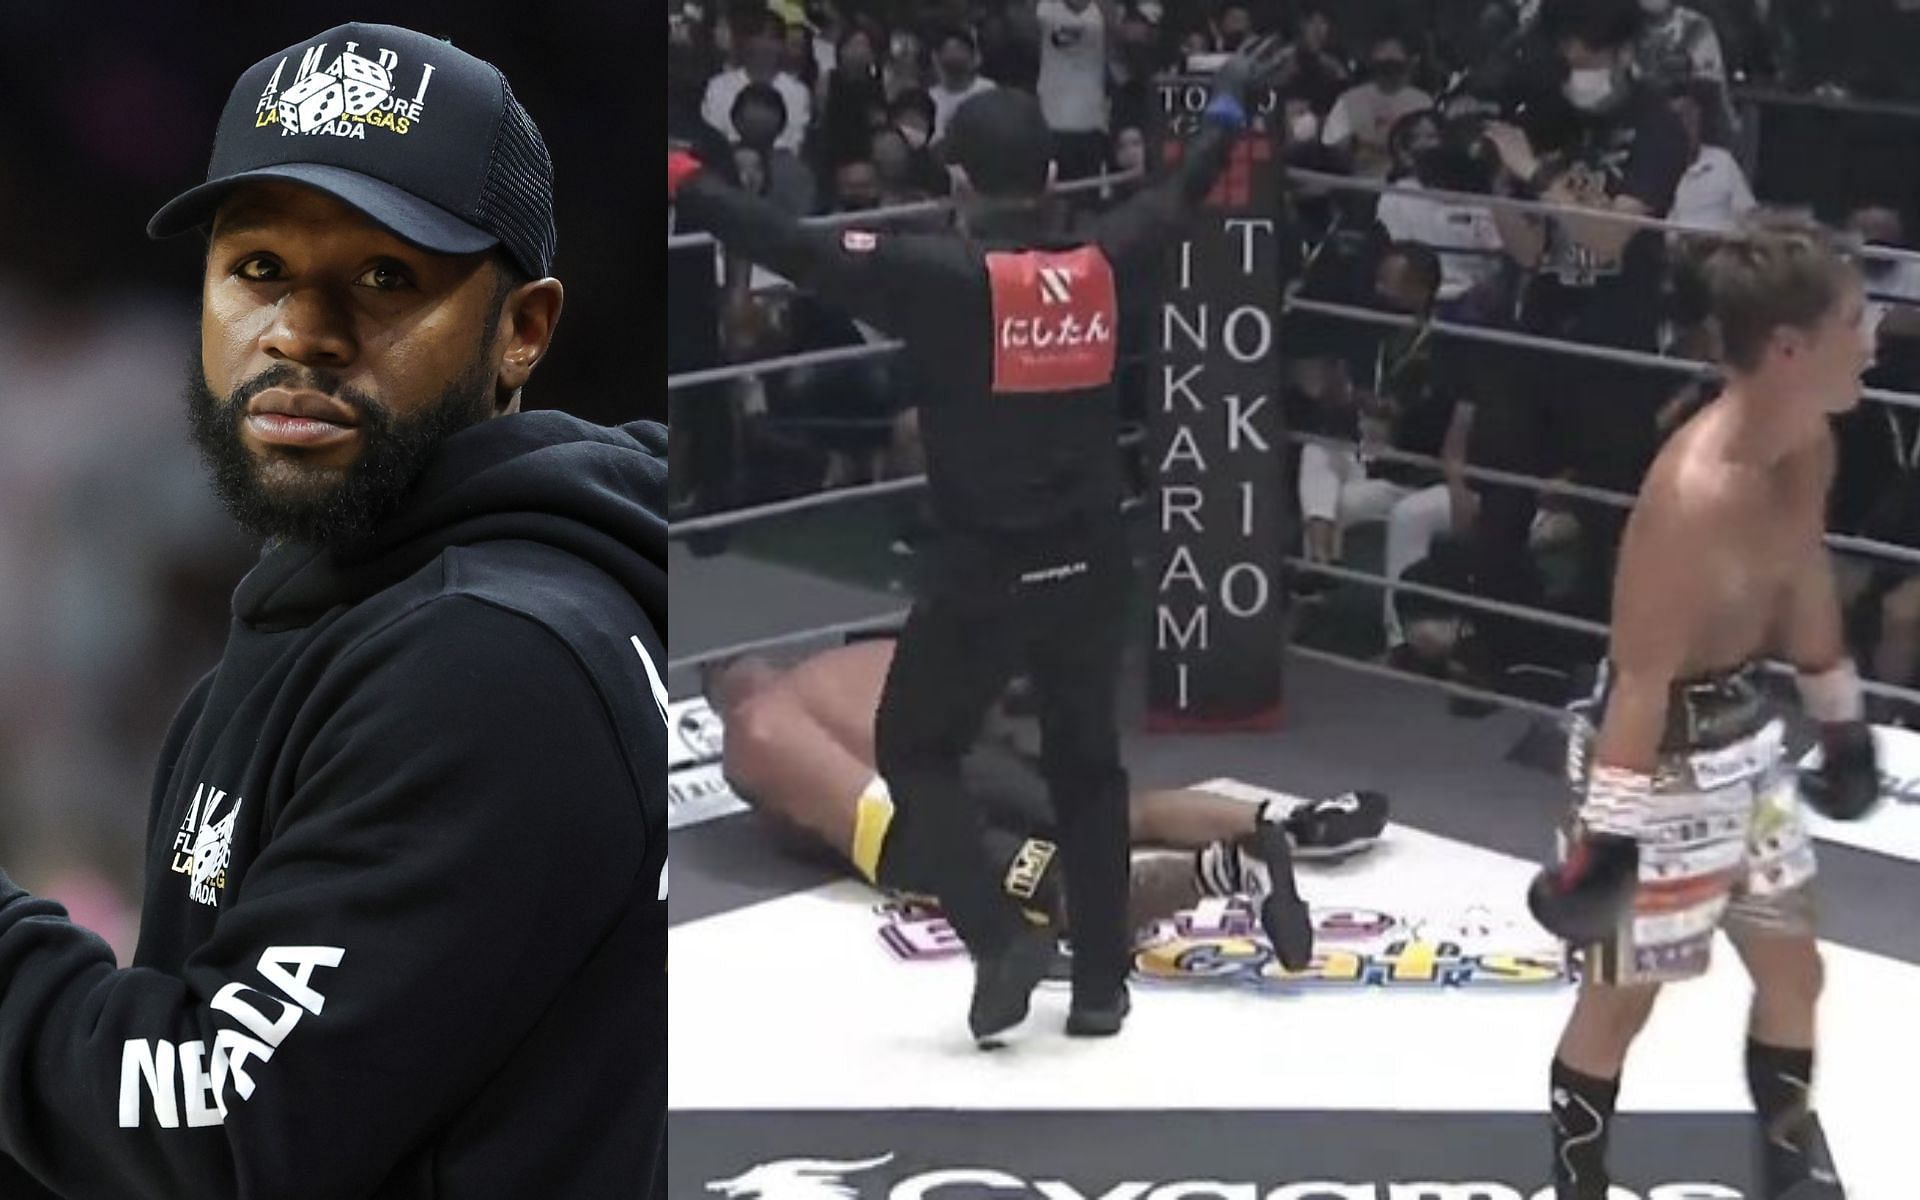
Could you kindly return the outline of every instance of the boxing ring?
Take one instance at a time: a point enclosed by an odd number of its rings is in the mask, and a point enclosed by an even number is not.
[[[1251,801],[1376,788],[1393,797],[1393,821],[1377,850],[1331,866],[1300,864],[1300,889],[1314,907],[1322,952],[1310,982],[1275,986],[1249,952],[1243,913],[1206,905],[1137,959],[1134,1014],[1119,1038],[1089,1042],[1060,1037],[1066,995],[1042,988],[1025,1042],[1002,1055],[976,1052],[961,1020],[972,973],[924,923],[823,862],[794,858],[716,781],[720,723],[697,696],[700,667],[750,651],[789,658],[899,626],[909,585],[769,551],[749,531],[813,529],[926,486],[916,475],[705,515],[673,523],[670,763],[674,773],[670,1113],[672,1195],[774,1200],[1047,1197],[1051,1200],[1528,1200],[1546,1197],[1546,1069],[1574,993],[1523,898],[1568,799],[1556,758],[1557,707],[1296,643],[1287,647],[1288,721],[1281,733],[1142,734],[1140,663],[1130,663],[1126,758],[1137,785],[1199,787]],[[1920,1071],[1920,1041],[1902,1032],[1920,996],[1920,742],[1920,735],[1878,730],[1893,798],[1855,826],[1808,818],[1820,842],[1822,946],[1827,968],[1816,1102],[1854,1200],[1920,1197],[1920,1168],[1909,1167],[1901,1102]],[[1617,1198],[1703,1200],[1751,1194],[1750,1116],[1739,1051],[1749,985],[1723,939],[1707,977],[1667,991],[1627,1064],[1612,1147]],[[1605,634],[1593,621],[1290,554],[1291,571],[1588,634]],[[1440,335],[1693,376],[1712,374],[1708,363],[1435,320]],[[899,343],[878,342],[670,376],[669,389],[897,352]],[[1466,478],[1629,508],[1631,495],[1466,463]],[[1415,325],[1417,318],[1291,293],[1282,309],[1367,325]],[[1832,551],[1871,562],[1920,566],[1920,550],[1830,533]],[[1541,202],[1421,190],[1433,201],[1560,212]],[[1499,708],[1482,721],[1452,717],[1436,692]],[[1295,171],[1300,180],[1328,189],[1393,190],[1392,186]],[[1864,403],[1916,409],[1920,396],[1868,388]],[[1920,705],[1920,691],[1868,681],[1867,692]],[[1382,448],[1376,458],[1437,469],[1438,458]],[[1689,232],[1657,219],[1585,213],[1667,232]],[[724,553],[693,555],[687,541],[734,537]],[[1289,430],[1292,443],[1352,444]],[[921,204],[857,218],[927,214]]]

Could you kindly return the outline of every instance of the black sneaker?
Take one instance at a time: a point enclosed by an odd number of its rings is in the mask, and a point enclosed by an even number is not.
[[[1292,838],[1295,857],[1304,860],[1340,859],[1368,849],[1377,843],[1388,820],[1388,799],[1383,793],[1372,791],[1350,791],[1340,795],[1301,804],[1287,814],[1281,823]]]
[[[1032,992],[1048,974],[1055,960],[1056,944],[1052,935],[1045,930],[1030,928],[1017,933],[1011,943],[998,954],[978,959],[975,964],[976,979],[969,1014],[969,1027],[979,1047],[989,1050],[1003,1044],[1000,1036],[1020,1025],[1028,1015]]]
[[[1292,849],[1287,831],[1278,824],[1262,822],[1261,828],[1247,839],[1246,849],[1268,867],[1272,888],[1260,901],[1260,921],[1276,956],[1283,966],[1292,971],[1304,969],[1312,960],[1313,931],[1308,907],[1297,892],[1292,865]]]
[[[1130,1010],[1130,993],[1123,983],[1114,996],[1099,1005],[1083,1004],[1076,999],[1070,1009],[1066,1025],[1067,1035],[1073,1037],[1104,1037],[1116,1035],[1121,1029]]]

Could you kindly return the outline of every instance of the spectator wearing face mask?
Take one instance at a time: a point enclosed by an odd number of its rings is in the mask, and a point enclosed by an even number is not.
[[[1758,205],[1741,165],[1723,145],[1715,144],[1704,137],[1705,127],[1714,108],[1710,86],[1678,84],[1669,103],[1685,135],[1689,163],[1679,183],[1668,218],[1683,226],[1721,230],[1733,229],[1742,217]]]
[[[1486,132],[1501,164],[1497,188],[1558,205],[1666,217],[1689,158],[1686,137],[1664,96],[1631,76],[1630,55],[1642,16],[1634,0],[1544,0],[1539,26],[1565,71],[1562,95],[1575,111],[1560,145],[1536,147],[1521,127],[1495,123]],[[1655,413],[1667,397],[1664,374],[1600,361],[1582,361],[1572,371],[1564,354],[1523,351],[1510,355],[1510,385],[1502,396],[1483,398],[1475,430],[1474,462],[1546,478],[1568,469],[1586,486],[1635,493],[1658,443]],[[1520,304],[1522,331],[1562,340],[1648,351],[1657,350],[1667,246],[1661,234],[1626,224],[1494,211],[1506,255],[1530,276]],[[1486,487],[1476,532],[1475,571],[1485,593],[1503,601],[1538,605],[1544,599],[1542,579],[1527,552],[1538,499],[1533,489]],[[1581,558],[1575,607],[1581,615],[1604,622],[1610,609],[1613,562],[1626,513],[1618,508],[1577,501]],[[1477,623],[1489,672],[1544,661],[1535,655],[1591,657],[1595,647],[1552,637],[1522,623],[1493,617]]]
[[[1446,320],[1468,318],[1466,298],[1474,288],[1491,286],[1501,271],[1501,238],[1489,206],[1459,203],[1399,192],[1381,195],[1374,217],[1390,241],[1425,245],[1438,251],[1441,276],[1437,291],[1438,312]],[[1429,109],[1407,114],[1390,131],[1388,142],[1394,166],[1392,180],[1402,187],[1422,190],[1439,184],[1424,176],[1442,142],[1436,113]]]
[[[1321,119],[1310,98],[1304,94],[1284,93],[1280,96],[1280,110],[1285,130],[1282,157],[1288,168],[1334,174],[1343,171],[1344,164],[1336,152],[1324,144],[1320,137]],[[1324,187],[1297,180],[1286,192],[1286,201],[1292,208],[1301,236],[1315,242],[1331,225],[1337,195]]]
[[[814,212],[817,190],[813,174],[797,154],[781,145],[781,132],[787,125],[788,115],[781,92],[768,84],[749,84],[736,95],[728,115],[738,144],[758,151],[764,159],[767,183],[764,195],[772,203],[794,216],[804,216]]]
[[[1036,91],[1045,120],[1055,135],[1055,157],[1060,179],[1074,179],[1097,174],[1105,158],[1108,140],[1109,114],[1106,88],[1110,36],[1119,21],[1108,22],[1111,0],[1038,0],[1032,11],[1040,45],[1040,72]]]
[[[778,20],[767,16],[737,32],[739,65],[715,75],[706,88],[701,113],[706,121],[734,141],[742,140],[732,118],[736,100],[745,89],[756,84],[774,89],[782,101],[785,123],[774,141],[780,149],[797,154],[803,147],[811,116],[811,96],[806,85],[780,67],[785,53],[784,28]]]
[[[1315,112],[1325,114],[1351,82],[1351,73],[1346,62],[1333,48],[1334,27],[1330,14],[1319,6],[1307,6],[1299,18],[1295,39],[1285,52],[1276,84],[1280,89],[1302,95]]]
[[[1348,156],[1354,175],[1384,180],[1392,163],[1387,137],[1395,122],[1408,114],[1433,107],[1431,95],[1409,83],[1412,62],[1405,41],[1395,34],[1376,38],[1369,51],[1367,81],[1343,92],[1330,111],[1322,131],[1322,142]]]
[[[943,137],[952,115],[965,100],[994,88],[996,84],[978,75],[979,55],[972,35],[963,29],[953,28],[942,33],[935,44],[937,79],[927,92],[933,103],[934,114],[930,142],[937,144]]]

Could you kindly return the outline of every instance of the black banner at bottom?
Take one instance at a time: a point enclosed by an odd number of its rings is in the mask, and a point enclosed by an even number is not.
[[[669,1114],[671,1197],[723,1196],[735,1200],[1502,1200],[1548,1200],[1549,1125],[1545,1114],[1486,1113],[1121,1111],[1115,1112],[837,1111],[676,1111]],[[1746,1114],[1628,1114],[1618,1119],[1611,1139],[1616,1200],[1741,1200],[1752,1193],[1753,1120]]]

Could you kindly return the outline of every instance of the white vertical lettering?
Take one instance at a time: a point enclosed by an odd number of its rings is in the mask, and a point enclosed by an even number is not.
[[[1224,397],[1228,410],[1229,421],[1228,432],[1228,451],[1232,452],[1240,449],[1243,437],[1262,453],[1270,452],[1270,445],[1251,424],[1249,419],[1268,402],[1269,397],[1263,395],[1255,397],[1243,410],[1241,396],[1235,394]]]
[[[257,965],[261,975],[280,989],[291,999],[317,1016],[321,1013],[325,1002],[324,997],[307,984],[317,967],[336,968],[344,956],[344,949],[321,946],[274,946],[264,951]]]
[[[178,1128],[179,1120],[173,1082],[175,1047],[166,1040],[128,1039],[123,1045],[123,1054],[119,1103],[119,1125],[123,1128],[138,1128],[140,1123],[140,1089],[143,1081],[152,1098],[156,1119],[161,1128]]]
[[[1161,487],[1162,509],[1161,533],[1170,532],[1170,521],[1175,515],[1183,518],[1194,533],[1203,532],[1202,522],[1196,514],[1200,511],[1203,501],[1203,492],[1197,485],[1170,485]]]
[[[1223,341],[1230,356],[1240,363],[1251,363],[1266,358],[1271,345],[1272,333],[1271,319],[1263,308],[1247,305],[1236,309],[1226,318],[1223,328]],[[1243,349],[1237,332],[1250,320],[1255,334],[1254,348],[1250,351]]]
[[[1220,577],[1222,604],[1231,615],[1242,618],[1253,616],[1264,610],[1269,599],[1269,586],[1266,574],[1262,568],[1255,563],[1241,562],[1228,567]],[[1235,604],[1235,580],[1249,577],[1253,580],[1253,603],[1244,606]]]
[[[1192,390],[1191,381],[1204,372],[1205,364],[1196,364],[1187,368],[1176,377],[1174,365],[1163,363],[1163,376],[1165,395],[1162,411],[1170,411],[1176,393],[1183,397],[1194,412],[1204,411],[1202,399]]]
[[[435,69],[432,64],[423,64],[423,73],[418,91],[413,99],[413,103],[418,104],[422,102],[432,73]]]
[[[1205,472],[1207,468],[1191,429],[1182,425],[1177,431],[1159,468],[1161,473],[1166,474],[1174,463],[1188,460],[1198,471]]]
[[[1163,305],[1163,331],[1162,342],[1163,348],[1170,351],[1174,348],[1174,327],[1178,325],[1193,349],[1203,353],[1209,350],[1207,328],[1207,305],[1202,303],[1195,306],[1197,325],[1188,321],[1179,308],[1172,304]]]
[[[1163,651],[1168,649],[1170,640],[1182,650],[1197,649],[1203,652],[1209,647],[1209,606],[1202,604],[1193,610],[1184,628],[1179,623],[1170,609],[1164,606],[1157,607],[1156,635],[1156,649]]]
[[[1244,275],[1253,275],[1254,251],[1254,243],[1253,234],[1255,230],[1261,230],[1271,234],[1275,225],[1271,218],[1232,218],[1224,222],[1226,228],[1239,233],[1241,244],[1241,270]]]
[[[1187,581],[1204,597],[1207,593],[1205,583],[1190,549],[1184,545],[1177,547],[1167,569],[1163,574],[1156,589],[1159,594],[1166,594],[1175,578]]]
[[[1250,538],[1253,532],[1253,508],[1254,488],[1252,482],[1241,482],[1239,486],[1242,500],[1241,509],[1242,513],[1241,532],[1243,537]]]
[[[1190,707],[1189,686],[1189,664],[1183,660],[1177,664],[1177,709],[1184,710]]]
[[[1190,289],[1192,285],[1192,260],[1193,242],[1189,239],[1181,241],[1180,248],[1180,290],[1185,291]]]
[[[389,49],[379,49],[376,59],[378,66],[390,73],[398,64],[398,55]]]

